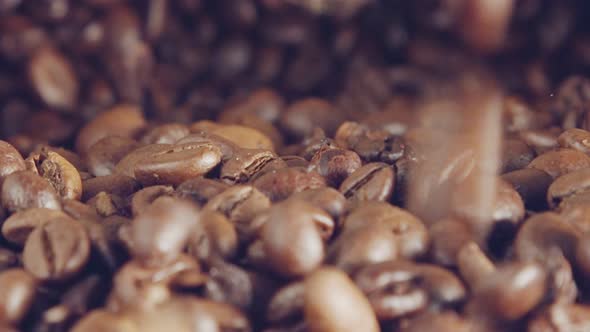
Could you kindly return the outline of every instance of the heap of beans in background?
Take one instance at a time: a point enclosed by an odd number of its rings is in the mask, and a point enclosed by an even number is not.
[[[589,1],[497,0],[168,0],[0,0],[0,331],[147,332],[305,332],[468,332],[557,332],[590,331],[590,131],[590,5]],[[479,121],[474,131],[467,120],[459,127],[456,117],[483,109],[501,111],[503,136],[484,134],[501,127],[499,120]],[[478,182],[481,169],[496,166],[492,182]],[[424,183],[437,195],[421,196]],[[413,194],[419,204],[408,203]]]

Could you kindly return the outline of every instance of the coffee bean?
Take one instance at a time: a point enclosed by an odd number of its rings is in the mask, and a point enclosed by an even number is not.
[[[74,276],[80,272],[85,266],[88,261],[90,253],[90,242],[87,233],[82,225],[68,218],[55,218],[39,226],[32,231],[26,240],[23,253],[23,262],[27,271],[37,278],[43,280],[63,280]]]
[[[327,212],[332,218],[336,219],[344,213],[346,206],[346,200],[342,194],[334,189],[329,187],[320,187],[322,188],[310,189],[295,193],[290,196],[290,199],[296,199],[305,201]]]
[[[429,228],[429,233],[432,240],[431,254],[434,261],[438,264],[449,266],[454,266],[457,262],[458,255],[462,247],[474,237],[468,224],[460,220],[454,219],[444,219],[437,222]]]
[[[177,187],[174,195],[180,198],[192,200],[195,203],[199,205],[204,205],[212,198],[229,188],[229,185],[219,181],[200,177],[198,178],[186,180]]]
[[[558,149],[560,150],[550,151],[540,155],[531,162],[528,167],[538,169],[546,172],[555,179],[560,176],[571,172],[577,170],[590,167],[590,157],[580,151],[569,149]]]
[[[515,139],[507,139],[503,141],[502,150],[502,160],[501,173],[511,172],[512,171],[525,168],[535,157],[535,152],[526,143],[521,140]]]
[[[87,153],[86,158],[89,170],[94,176],[104,176],[112,174],[118,162],[126,155],[139,147],[139,143],[130,138],[115,136],[108,136],[99,140],[95,143],[91,145]]]
[[[279,323],[295,319],[302,315],[304,303],[304,291],[305,289],[304,282],[300,281],[295,281],[279,289],[273,296],[269,303],[266,314],[267,320],[272,323]]]
[[[75,166],[59,154],[51,151],[47,151],[40,154],[35,154],[26,159],[31,163],[34,171],[48,181],[60,196],[65,199],[79,200],[82,196],[82,181],[79,173]]]
[[[332,136],[336,131],[341,121],[341,114],[328,102],[322,99],[311,98],[301,100],[290,105],[280,117],[280,125],[290,135],[296,139],[300,140],[310,135],[316,126],[324,130],[328,136]]]
[[[279,159],[277,157],[274,153],[268,150],[252,149],[240,149],[234,153],[232,157],[225,161],[221,169],[220,178],[225,182],[229,184],[240,183],[244,183],[265,171],[270,171],[268,168],[271,163],[278,162],[278,166],[273,166],[272,168],[277,169],[286,167],[286,164]]]
[[[306,190],[319,188],[325,186],[325,179],[315,172],[308,172],[301,168],[289,167],[287,168],[281,169],[269,172],[261,176],[254,181],[253,181],[252,185],[262,192],[274,202],[280,201],[286,199],[292,194]]]
[[[187,246],[188,252],[200,260],[207,261],[220,257],[224,259],[230,259],[234,257],[238,251],[238,235],[234,226],[223,214],[211,211],[204,211],[201,216],[201,224],[203,225],[192,233]]]
[[[4,271],[0,273],[0,302],[0,321],[17,325],[25,316],[35,300],[37,282],[34,277],[22,269],[15,268]]]
[[[558,128],[550,128],[552,129],[538,130],[527,130],[519,132],[518,137],[523,141],[529,146],[534,149],[537,156],[545,153],[555,149],[559,147],[558,138],[560,131]]]
[[[263,88],[253,92],[242,101],[234,104],[228,107],[221,112],[219,119],[220,122],[225,123],[237,123],[239,118],[252,115],[272,123],[277,121],[284,107],[284,100],[277,92],[270,89]]]
[[[40,97],[48,106],[58,109],[72,110],[76,105],[80,88],[76,73],[67,58],[58,51],[49,47],[43,47],[36,51],[30,61],[28,69],[32,86]]]
[[[87,204],[95,209],[97,213],[100,217],[106,217],[111,216],[116,214],[125,215],[129,215],[128,210],[128,201],[116,195],[108,194],[104,192],[100,192],[100,193],[93,197],[89,199],[86,203]]]
[[[463,332],[471,331],[473,327],[473,324],[452,311],[446,311],[439,313],[427,313],[419,315],[411,320],[401,327],[400,332]]]
[[[154,201],[160,197],[165,196],[172,196],[174,189],[172,186],[157,185],[144,188],[134,193],[131,199],[131,207],[133,216],[137,216],[148,208]]]
[[[544,197],[546,197],[547,191],[553,180],[550,175],[543,171],[531,168],[523,169],[503,174],[501,178],[510,183],[519,194],[523,200],[526,208],[533,210],[541,210],[546,206]]]
[[[84,188],[82,200],[85,201],[97,195],[101,192],[117,195],[123,197],[129,196],[135,192],[140,188],[140,185],[134,178],[120,174],[112,174],[109,175],[92,178],[83,181],[83,188]]]
[[[263,227],[260,235],[265,252],[274,271],[288,277],[292,277],[306,275],[320,265],[324,257],[324,247],[319,229],[313,219],[313,215],[308,211],[313,211],[315,207],[300,201],[286,201],[272,207],[269,211],[268,221]]]
[[[52,220],[59,219],[70,219],[64,212],[45,208],[30,208],[30,209],[19,211],[11,215],[2,225],[2,234],[5,239],[13,243],[24,245],[30,233],[37,228]]]
[[[132,105],[119,105],[101,113],[95,118],[81,129],[76,140],[76,150],[82,155],[86,155],[93,144],[108,136],[114,135],[129,138],[133,138],[139,131],[145,127],[146,123],[140,109]]]
[[[558,177],[549,187],[547,193],[547,202],[551,208],[556,208],[561,202],[561,201],[577,194],[585,191],[590,188],[590,169],[582,169]]]
[[[208,278],[205,287],[205,297],[211,300],[230,304],[245,311],[250,308],[254,300],[253,286],[249,276],[241,267],[218,260],[213,263],[208,272]]]
[[[174,144],[179,140],[190,134],[190,129],[185,125],[172,123],[174,124],[167,124],[158,126],[145,133],[141,139],[141,142],[147,144]]]
[[[327,184],[336,187],[340,185],[346,178],[359,168],[361,167],[361,161],[359,156],[354,152],[349,150],[335,149],[323,149],[316,152],[310,161],[308,168],[309,170],[319,172],[317,173],[326,178]]]
[[[112,312],[110,311],[97,309],[84,316],[72,329],[73,332],[108,331],[123,331],[130,327],[129,319],[121,314]]]
[[[321,268],[314,272],[309,277],[305,279],[304,289],[304,308],[305,318],[311,330],[323,332],[348,331],[364,331],[371,332],[380,331],[377,320],[368,300],[349,278],[344,273],[333,268]],[[334,290],[338,290],[337,294]]]
[[[21,171],[25,170],[25,163],[22,157],[18,151],[11,145],[7,142],[0,140],[0,181],[7,176],[17,171]]]
[[[240,148],[240,147],[233,142],[219,135],[214,134],[207,130],[203,131],[199,130],[197,132],[184,137],[176,142],[177,145],[189,143],[198,144],[211,144],[216,146],[220,149],[222,156],[222,160],[225,161],[231,158]]]
[[[220,212],[228,218],[234,225],[241,241],[249,239],[252,235],[250,232],[250,225],[256,215],[270,207],[271,203],[267,197],[254,187],[246,185],[239,185],[230,187],[221,193],[210,199],[208,203],[204,206],[204,210]]]
[[[29,171],[20,171],[11,174],[5,178],[2,187],[2,205],[9,211],[13,212],[35,207],[52,209],[57,210],[61,210],[61,203],[58,195],[50,183],[41,177],[34,173]]]
[[[250,149],[263,149],[273,151],[274,149],[274,144],[265,134],[255,129],[248,127],[237,125],[225,125],[211,131],[211,133],[222,137],[223,138],[228,140],[241,148]]]
[[[133,221],[131,228],[131,233],[133,245],[132,250],[133,256],[143,262],[149,265],[165,264],[175,259],[180,253],[186,244],[191,233],[194,228],[198,227],[200,218],[198,209],[193,205],[187,202],[169,197],[160,197],[150,205],[147,209],[142,211]]]
[[[4,248],[0,248],[0,272],[16,266],[18,262],[18,259],[17,254],[10,250]]]
[[[391,197],[394,189],[395,179],[394,170],[386,164],[380,163],[370,163],[363,166],[347,177],[341,185],[339,190],[347,199],[355,201],[367,201],[371,200],[378,201],[388,201]]]
[[[168,184],[177,185],[189,179],[203,175],[207,173],[220,163],[221,159],[221,151],[215,145],[209,144],[193,144],[187,143],[182,145],[169,146],[159,151],[148,154],[139,162],[134,166],[134,173],[137,180],[145,186],[159,184]]]

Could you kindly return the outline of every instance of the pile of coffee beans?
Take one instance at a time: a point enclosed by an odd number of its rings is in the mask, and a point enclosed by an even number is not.
[[[590,2],[581,0],[39,0],[0,0],[0,332],[378,332],[590,332]]]

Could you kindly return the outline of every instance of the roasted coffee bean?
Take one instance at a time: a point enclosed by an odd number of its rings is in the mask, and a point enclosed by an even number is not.
[[[292,194],[306,190],[319,188],[326,185],[324,178],[320,176],[317,172],[309,172],[303,169],[294,167],[289,167],[287,168],[281,169],[269,172],[256,179],[252,184],[255,187],[267,196],[271,201],[275,202],[283,200],[287,198]]]
[[[281,160],[272,152],[268,150],[254,149],[240,149],[234,153],[232,157],[225,161],[221,169],[220,178],[225,182],[229,184],[240,183],[244,183],[248,181],[261,173],[271,171],[268,168],[278,169],[286,167],[286,164]],[[275,163],[275,165],[271,165],[271,163]]]
[[[231,141],[221,136],[212,133],[208,130],[197,130],[196,133],[191,134],[177,141],[176,144],[180,145],[181,144],[191,143],[196,144],[211,144],[216,146],[220,149],[222,156],[222,160],[225,161],[231,158],[236,151],[240,150],[240,147]]]
[[[82,181],[79,173],[75,166],[56,152],[48,151],[40,154],[35,154],[29,157],[26,162],[30,162],[33,171],[41,176],[48,181],[60,196],[64,199],[68,199],[79,200],[82,196]]]
[[[419,257],[425,254],[429,245],[429,238],[427,230],[420,220],[408,212],[401,209],[382,202],[371,202],[362,205],[353,210],[344,220],[343,231],[347,232],[358,228],[376,225],[382,226],[390,231],[395,239],[401,256],[409,259]]]
[[[394,191],[395,177],[394,170],[388,165],[381,163],[369,163],[360,168],[346,178],[340,186],[340,192],[348,199],[354,201],[388,201],[391,197]]]
[[[515,139],[507,139],[503,141],[502,154],[502,160],[501,173],[505,173],[525,168],[535,158],[535,154],[534,150],[529,147],[526,143],[521,140]]]
[[[551,151],[559,147],[558,138],[560,131],[556,128],[550,128],[552,129],[538,130],[526,130],[519,132],[518,137],[528,145],[534,149],[537,156]]]
[[[210,199],[208,203],[204,206],[204,210],[216,211],[226,216],[234,225],[241,241],[244,241],[252,237],[251,230],[251,223],[256,215],[269,208],[272,204],[267,197],[257,189],[251,186],[244,185],[230,187],[221,193]]]
[[[461,246],[456,255],[457,266],[460,274],[463,278],[468,286],[473,290],[477,288],[485,279],[496,271],[496,267],[492,262],[475,242],[469,241]]]
[[[33,276],[22,269],[15,268],[4,271],[0,273],[0,302],[0,322],[17,325],[25,316],[35,300],[37,282]]]
[[[190,134],[190,130],[186,125],[180,124],[164,124],[166,125],[161,125],[154,128],[149,131],[141,137],[141,142],[147,144],[174,144],[179,140]]]
[[[305,279],[304,288],[304,309],[305,319],[312,331],[325,332],[333,332],[340,331],[344,332],[361,330],[369,332],[380,331],[377,319],[368,300],[348,277],[345,273],[333,268],[320,268]]]
[[[203,175],[207,173],[220,163],[221,159],[221,152],[217,146],[210,144],[193,144],[187,143],[179,145],[168,146],[160,151],[145,155],[140,162],[135,165],[134,170],[135,178],[145,186],[160,184],[167,184],[178,185],[186,180]]]
[[[133,216],[138,216],[142,212],[146,210],[154,201],[160,197],[165,196],[171,196],[174,192],[174,188],[170,186],[158,185],[144,188],[134,193],[131,199],[131,207]]]
[[[23,262],[26,270],[30,272],[35,277],[42,280],[63,280],[74,276],[80,272],[85,266],[89,259],[90,253],[90,241],[87,233],[83,226],[77,222],[68,218],[55,218],[39,226],[32,231],[26,240],[23,253]]]
[[[32,208],[20,211],[19,211],[11,215],[2,225],[2,234],[5,239],[13,243],[24,245],[30,233],[37,228],[54,219],[71,219],[62,211],[45,208]]]
[[[204,211],[201,216],[201,224],[203,225],[192,233],[188,243],[188,252],[200,259],[207,261],[220,257],[226,259],[233,258],[237,252],[239,243],[238,239],[238,235],[234,226],[223,214],[211,211]]]
[[[237,125],[224,125],[211,131],[211,133],[226,139],[241,148],[250,149],[262,149],[274,151],[274,144],[265,134],[255,129],[248,127]]]
[[[138,216],[134,218],[131,228],[132,244],[133,242],[132,253],[134,257],[148,265],[157,265],[166,264],[172,261],[180,254],[186,243],[193,229],[198,226],[200,217],[198,209],[190,203],[177,199],[169,197],[160,197],[144,210],[140,212]]]
[[[214,301],[228,303],[242,310],[247,311],[251,306],[254,300],[254,292],[252,282],[247,272],[239,267],[216,259],[209,268],[207,282],[206,280],[204,293],[206,298]]]
[[[95,210],[100,217],[106,217],[111,216],[116,214],[125,215],[129,215],[128,211],[128,204],[127,200],[120,197],[112,194],[108,194],[104,192],[100,192],[95,196],[89,199],[86,203],[87,204],[95,209]]]
[[[281,116],[279,122],[281,126],[289,135],[298,140],[305,138],[311,135],[314,128],[318,127],[324,130],[328,136],[332,137],[342,120],[342,114],[335,109],[329,102],[321,99],[310,98],[298,101],[289,106]]]
[[[360,158],[355,152],[349,150],[335,149],[321,149],[314,154],[308,167],[310,171],[315,171],[326,179],[327,184],[336,187],[340,185],[344,179],[345,179],[362,165]]]
[[[218,120],[223,123],[236,123],[238,119],[244,116],[255,116],[272,123],[277,121],[284,108],[284,101],[278,93],[270,89],[263,88],[253,92],[243,100],[232,105],[223,110]]]
[[[449,306],[463,301],[466,296],[466,291],[460,280],[451,272],[443,268],[432,265],[398,261],[389,261],[366,266],[358,271],[355,277],[355,281],[358,286],[368,297],[376,313],[379,318],[391,318],[417,311],[429,304],[439,306]]]
[[[123,197],[127,197],[140,189],[140,185],[134,178],[120,174],[113,174],[109,175],[92,178],[83,181],[83,188],[84,188],[82,200],[87,200],[95,196],[101,192],[117,195]]]
[[[546,172],[555,179],[560,176],[577,170],[590,167],[590,157],[580,151],[571,149],[558,149],[560,150],[550,151],[540,155],[531,162],[528,167],[538,169]]]
[[[119,105],[101,113],[84,127],[80,131],[76,140],[76,150],[82,155],[86,155],[93,144],[106,137],[114,135],[129,138],[133,138],[142,129],[146,126],[146,121],[141,113],[140,109],[131,105]]]
[[[522,198],[527,209],[536,210],[541,210],[546,206],[545,199],[549,187],[553,180],[551,176],[545,172],[540,170],[529,168],[522,169],[503,174],[501,178],[512,185]]]
[[[229,185],[222,182],[200,177],[193,179],[187,180],[182,183],[176,188],[174,196],[185,199],[189,199],[200,205],[204,205],[212,198],[229,188]]]
[[[545,291],[545,287],[546,275],[541,266],[531,263],[513,263],[515,264],[505,266],[483,279],[474,290],[474,294],[468,306],[468,311],[476,312],[479,310],[485,315],[489,315],[496,319],[505,320],[515,320],[531,311],[541,300]]]
[[[15,172],[25,170],[25,163],[22,157],[18,151],[11,145],[7,142],[0,140],[0,181],[7,176]]]
[[[2,185],[2,205],[9,211],[13,212],[30,208],[45,208],[57,210],[61,209],[61,205],[59,196],[49,182],[35,173],[28,171],[19,171],[6,176]]]
[[[292,194],[289,199],[296,199],[305,201],[323,210],[333,218],[336,219],[344,213],[346,206],[346,199],[341,193],[334,189],[329,187],[323,187],[319,188],[306,190]]]
[[[401,327],[400,332],[465,332],[472,331],[473,324],[452,311],[446,311],[441,313],[426,313],[413,318]]]
[[[432,259],[439,264],[447,266],[454,266],[457,262],[458,255],[463,246],[467,244],[473,237],[471,229],[467,223],[463,221],[455,219],[443,219],[431,226],[429,230],[430,238],[432,239],[431,250]]]
[[[304,282],[300,281],[295,281],[279,289],[273,296],[269,302],[266,314],[266,319],[272,323],[279,323],[295,319],[302,315],[304,303],[304,291],[305,289]]]
[[[47,105],[53,108],[69,111],[75,107],[77,102],[80,85],[74,69],[67,58],[57,50],[49,47],[44,47],[37,50],[30,61],[28,69],[31,83],[36,92]]]
[[[324,246],[319,228],[314,219],[313,213],[316,208],[304,202],[293,200],[274,205],[269,211],[268,220],[262,228],[260,237],[267,257],[272,268],[276,272],[287,277],[293,277],[306,275],[320,265],[324,257]]]
[[[111,331],[122,332],[129,328],[134,328],[135,326],[131,323],[129,318],[121,314],[105,310],[98,309],[93,311],[92,311],[86,315],[79,321],[75,325],[72,329],[73,332],[107,331]]]
[[[86,157],[89,171],[97,177],[109,175],[113,173],[116,165],[125,155],[139,147],[139,143],[130,138],[115,136],[108,136],[99,140],[89,147]]]
[[[550,208],[556,208],[564,200],[566,200],[570,197],[590,189],[590,169],[582,169],[558,177],[549,187],[547,193],[547,201]]]

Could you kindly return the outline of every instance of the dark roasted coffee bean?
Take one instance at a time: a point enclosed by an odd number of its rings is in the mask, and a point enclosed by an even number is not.
[[[18,151],[11,145],[7,142],[0,140],[0,182],[7,176],[15,172],[25,170],[25,163],[22,157]]]
[[[295,281],[280,289],[274,294],[269,303],[266,314],[267,320],[272,323],[279,323],[298,318],[303,313],[304,297],[304,283],[300,281]]]
[[[195,144],[187,143],[182,145],[167,146],[160,151],[145,155],[140,162],[135,165],[134,172],[136,179],[145,186],[160,184],[168,184],[177,185],[189,179],[201,176],[207,173],[220,163],[221,159],[221,152],[218,147],[212,144]]]
[[[25,316],[35,300],[37,282],[33,276],[22,269],[15,268],[4,271],[0,273],[0,321],[4,323],[13,324],[18,324]]]
[[[363,294],[348,277],[345,273],[333,268],[320,268],[313,273],[305,280],[304,289],[304,310],[305,318],[311,330],[321,332],[347,332],[358,331],[375,332],[380,330],[377,320],[369,302]]]
[[[220,149],[222,156],[222,160],[225,161],[232,157],[234,153],[241,148],[231,141],[225,138],[215,134],[212,134],[209,129],[205,130],[201,129],[195,130],[191,129],[191,131],[196,132],[185,137],[177,141],[176,144],[179,145],[188,143],[199,144],[211,144],[216,146]]]
[[[68,218],[57,218],[49,221],[33,230],[26,240],[23,255],[23,262],[26,269],[37,278],[43,280],[63,280],[72,277],[80,272],[85,266],[89,259],[90,251],[90,241],[87,233],[83,226],[77,222]]]
[[[281,116],[280,120],[280,124],[288,134],[296,139],[300,140],[311,135],[314,128],[318,127],[324,130],[329,137],[333,136],[341,121],[342,114],[336,110],[331,104],[321,99],[310,98],[301,100],[289,106]]]
[[[20,171],[11,174],[5,178],[2,187],[2,205],[9,211],[13,212],[36,207],[53,209],[57,210],[61,209],[61,205],[59,196],[49,182],[33,172],[27,171]]]
[[[210,267],[208,273],[208,278],[205,284],[205,297],[214,301],[222,302],[230,304],[245,311],[249,310],[254,300],[254,292],[252,282],[247,272],[238,266],[224,262],[220,260],[216,260]]]
[[[261,132],[253,128],[239,125],[223,125],[212,130],[211,133],[219,136],[233,143],[241,148],[250,149],[262,149],[274,151],[274,145],[270,138]]]
[[[271,201],[275,202],[283,200],[287,198],[292,194],[309,189],[314,189],[326,186],[324,178],[320,176],[317,172],[309,172],[303,169],[294,167],[290,167],[269,172],[256,179],[252,184],[255,187],[267,196]]]
[[[100,192],[95,196],[89,199],[86,204],[95,209],[95,210],[100,217],[106,217],[118,214],[123,215],[129,215],[128,210],[128,204],[127,200],[120,197],[112,194],[108,194],[104,192]]]
[[[148,265],[157,265],[166,264],[172,261],[179,255],[186,244],[191,233],[199,224],[200,215],[198,209],[191,203],[170,197],[160,197],[155,201],[146,209],[140,212],[138,216],[134,218],[131,228],[132,244],[132,253],[135,258]]]
[[[369,163],[360,168],[348,176],[340,186],[340,192],[348,199],[354,201],[388,201],[393,194],[395,181],[395,174],[393,169],[386,164],[380,163]]]
[[[223,123],[237,123],[239,119],[245,116],[254,116],[272,123],[276,122],[284,108],[284,102],[281,96],[272,90],[263,88],[255,91],[242,101],[229,106],[220,114],[219,121]]]
[[[130,138],[115,136],[108,136],[101,139],[94,144],[90,146],[86,156],[89,171],[96,176],[104,176],[112,174],[116,165],[125,155],[139,147],[139,143]]]

